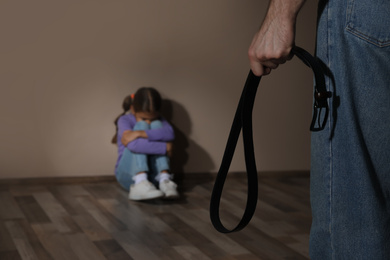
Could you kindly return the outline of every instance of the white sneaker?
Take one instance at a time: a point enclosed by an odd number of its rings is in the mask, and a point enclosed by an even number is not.
[[[154,199],[162,197],[164,197],[164,193],[156,188],[152,183],[146,180],[142,181],[137,184],[134,184],[130,186],[129,199],[137,201],[142,200],[147,200]]]
[[[160,181],[159,188],[164,194],[165,196],[165,198],[170,199],[178,198],[179,197],[179,193],[177,191],[177,184],[172,181],[169,180],[165,180],[161,182]]]

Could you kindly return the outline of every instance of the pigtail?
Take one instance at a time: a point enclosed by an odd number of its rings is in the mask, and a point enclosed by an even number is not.
[[[130,109],[132,105],[133,101],[134,94],[128,96],[126,96],[122,104],[122,107],[124,112],[117,117],[114,121],[114,122],[116,129],[115,134],[112,139],[110,143],[117,144],[117,140],[118,126],[118,122],[119,118],[127,113]]]

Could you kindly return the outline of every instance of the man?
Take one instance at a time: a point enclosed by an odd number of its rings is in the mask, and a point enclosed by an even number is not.
[[[311,170],[311,202],[313,219],[310,237],[310,255],[312,259],[390,259],[390,0],[319,0],[316,55],[323,65],[326,73],[326,85],[332,96],[329,100],[330,112],[325,130],[312,133]],[[294,46],[296,18],[305,0],[271,0],[267,14],[260,29],[254,38],[248,52],[252,70],[257,76],[266,75],[291,58],[291,50]]]

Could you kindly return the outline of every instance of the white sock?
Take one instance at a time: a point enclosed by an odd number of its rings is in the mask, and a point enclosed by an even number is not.
[[[160,183],[166,180],[170,180],[171,178],[171,174],[167,173],[161,173],[157,176],[159,176],[158,182],[159,180]]]
[[[133,179],[135,183],[136,184],[137,184],[145,180],[147,180],[147,175],[144,171],[143,173],[140,173],[134,176]]]

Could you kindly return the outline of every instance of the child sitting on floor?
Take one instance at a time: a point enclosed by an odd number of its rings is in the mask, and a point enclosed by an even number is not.
[[[118,157],[115,169],[115,175],[120,185],[127,190],[129,190],[129,200],[146,200],[160,198],[174,198],[178,197],[177,186],[172,180],[172,174],[170,174],[170,162],[169,158],[172,151],[172,142],[174,138],[174,131],[172,127],[160,114],[161,104],[161,97],[156,89],[149,87],[141,87],[136,93],[125,98],[122,106],[124,111],[115,121],[117,131],[111,142],[118,144]]]

